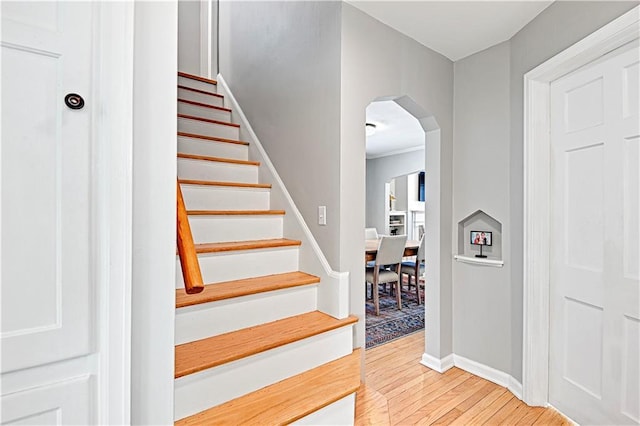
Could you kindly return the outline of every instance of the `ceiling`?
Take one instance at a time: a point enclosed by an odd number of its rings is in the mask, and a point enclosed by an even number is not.
[[[366,158],[371,159],[396,154],[413,151],[424,148],[425,134],[417,119],[400,106],[394,101],[390,100],[373,102],[369,104],[366,110],[366,122],[376,124],[376,129],[374,134],[366,137]]]
[[[509,39],[553,2],[537,0],[521,1],[402,1],[398,0],[376,1],[346,0],[350,4],[391,27],[452,60],[456,61]]]
[[[372,1],[346,0],[350,4],[431,49],[440,53],[454,62],[509,39],[553,2],[537,0],[521,1],[485,1],[481,0],[469,1],[424,1],[376,0]],[[367,137],[366,154],[368,159],[417,150],[424,147],[424,133],[417,120],[394,101],[377,101],[367,107],[366,120],[377,125],[376,134]]]

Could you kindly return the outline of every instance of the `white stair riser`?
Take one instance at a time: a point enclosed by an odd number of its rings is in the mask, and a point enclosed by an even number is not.
[[[227,122],[231,122],[231,112],[226,110],[222,110],[195,105],[183,102],[178,102],[178,113],[183,114],[209,119],[218,120]]]
[[[307,285],[299,287],[269,292],[182,308],[176,310],[175,328],[175,345],[181,344],[241,329],[316,310],[317,306],[317,285]]]
[[[186,158],[178,158],[177,164],[178,176],[181,179],[218,181],[244,183],[257,183],[258,179],[258,167],[253,165],[239,164],[211,161],[190,159]]]
[[[184,99],[216,106],[223,107],[224,105],[224,98],[218,96],[214,96],[189,90],[178,88],[178,99]]]
[[[184,118],[178,118],[178,131],[182,132],[217,137],[238,140],[239,138],[239,128],[234,126],[219,124]]]
[[[222,216],[197,216],[191,215],[189,219],[195,244],[235,241],[282,238],[283,234],[283,215],[272,215]]]
[[[229,159],[246,160],[248,159],[248,146],[244,145],[207,140],[195,138],[183,137],[178,137],[178,152],[190,154],[209,156]]]
[[[205,283],[214,283],[255,277],[259,276],[298,271],[298,246],[292,247],[255,250],[235,251],[229,252],[200,254],[198,257],[202,275]],[[176,278],[176,288],[185,288],[179,259],[177,259]]]
[[[349,354],[352,350],[352,327],[348,326],[315,336],[201,372],[180,378],[175,381],[175,420],[181,419],[240,396],[246,394]]]
[[[181,187],[187,210],[268,210],[270,206],[270,190],[266,188],[249,188],[231,187],[207,185],[198,185],[182,184]]]
[[[197,80],[191,79],[186,77],[178,76],[178,85],[215,93],[217,93],[217,85],[215,84],[204,82]]]
[[[353,424],[355,416],[355,393],[354,393],[345,397],[292,423],[292,425],[348,425]]]

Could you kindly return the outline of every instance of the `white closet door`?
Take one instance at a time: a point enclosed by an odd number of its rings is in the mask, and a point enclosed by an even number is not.
[[[36,424],[41,423],[90,424],[94,382],[85,369],[75,370],[73,366],[83,364],[82,359],[95,349],[95,282],[91,267],[93,255],[91,214],[92,154],[92,48],[94,5],[90,2],[2,2],[2,71],[1,219],[2,243],[1,249],[2,389],[2,423]],[[72,109],[65,105],[65,94],[76,93],[84,97],[86,103],[83,109]],[[16,392],[8,390],[27,386],[31,384],[32,388]]]
[[[639,211],[640,201],[639,98],[639,62],[637,40],[552,83],[551,88],[552,187],[551,315],[549,396],[551,404],[580,424],[640,424],[640,289],[639,274],[640,252]]]

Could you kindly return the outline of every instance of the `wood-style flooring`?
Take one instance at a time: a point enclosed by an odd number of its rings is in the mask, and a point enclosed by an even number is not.
[[[568,420],[552,409],[528,406],[518,399],[507,389],[454,367],[442,375],[418,363],[424,351],[424,333],[420,332],[365,351],[366,384],[361,385],[356,397],[356,425],[548,425],[571,425]]]

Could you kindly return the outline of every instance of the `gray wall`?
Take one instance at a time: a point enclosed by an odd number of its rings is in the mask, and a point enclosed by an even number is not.
[[[455,63],[455,155],[454,150],[454,66],[449,60],[343,2],[221,2],[220,7],[220,68],[334,270],[351,272],[350,311],[364,319],[363,229],[365,225],[365,108],[373,99],[407,95],[425,112],[420,118],[434,117],[441,130],[441,195],[437,203],[441,219],[440,306],[427,305],[428,353],[439,358],[453,352],[509,373],[520,381],[522,376],[522,285],[523,74],[633,7],[633,2],[558,2],[550,6],[509,41]],[[452,265],[451,256],[456,236],[453,225],[479,207],[502,222],[504,268],[484,268],[479,276],[471,265]],[[328,226],[317,226],[317,205],[327,205]],[[364,345],[364,320],[356,325],[355,346]],[[491,165],[481,176],[474,165],[480,160]],[[440,323],[440,330],[428,329],[435,319]],[[453,295],[452,272],[455,271],[455,299]]]
[[[408,201],[407,194],[407,175],[405,174],[394,179],[395,185],[395,189],[394,193],[396,198],[395,203],[395,210],[400,211],[407,211],[407,205]],[[418,159],[424,161],[424,152],[420,152]],[[414,173],[425,168],[423,164],[422,169],[413,170]]]
[[[178,70],[196,75],[200,75],[200,53],[201,55],[200,38],[200,1],[194,0],[182,0],[178,2]]]
[[[373,159],[366,160],[366,227],[375,227],[381,235],[385,232],[385,203],[389,204],[385,197],[385,183],[396,177],[404,175],[404,184],[399,185],[405,190],[404,199],[397,198],[396,203],[396,210],[407,210],[406,183],[406,175],[424,170],[424,164],[425,154],[424,149],[418,151],[394,155]]]
[[[218,0],[178,0],[178,70],[185,72],[210,78],[215,78],[218,73],[217,52],[218,46],[217,42],[218,36]],[[211,33],[211,44],[207,47],[211,52],[203,51],[202,35],[208,31]],[[209,73],[202,69],[207,59],[206,55],[210,56]],[[208,18],[206,10],[210,10],[211,18],[207,26],[202,22]]]
[[[508,123],[510,113],[509,76],[510,48],[509,42],[505,42],[454,63],[455,86],[454,105],[454,217],[456,224],[477,210],[482,210],[502,223],[504,268],[496,268],[455,262],[453,270],[454,292],[454,353],[505,372],[511,371],[510,271],[509,238],[511,231],[509,217],[509,152],[510,136]],[[469,240],[469,235],[463,235],[465,241]]]
[[[432,180],[440,179],[441,195],[437,201],[427,192],[427,204],[430,200],[440,208],[442,241],[438,240],[441,257],[439,306],[429,305],[435,298],[427,301],[426,311],[428,335],[426,352],[438,357],[452,353],[451,333],[451,264],[452,242],[451,204],[452,184],[451,179],[453,120],[453,65],[450,60],[383,24],[348,4],[342,3],[342,44],[341,151],[340,155],[341,179],[341,208],[340,269],[351,273],[350,311],[361,318],[356,328],[355,345],[362,346],[364,342],[364,272],[362,254],[364,249],[363,232],[365,221],[365,109],[370,102],[381,97],[407,95],[424,110],[417,117],[424,124],[428,117],[435,118],[441,130],[441,176],[426,178]],[[442,330],[429,330],[429,324],[439,323]]]
[[[637,2],[580,2],[556,1],[507,42],[456,62],[455,67],[455,181],[454,208],[456,221],[479,207],[502,222],[505,266],[502,270],[485,268],[471,283],[469,271],[472,265],[455,265],[454,346],[455,353],[510,373],[518,381],[522,381],[523,254],[523,75],[635,6]],[[487,201],[477,199],[477,187],[482,182],[477,175],[465,171],[473,161],[473,156],[490,156],[495,167],[486,176],[489,184],[482,193],[488,197]],[[474,293],[485,307],[471,302]],[[496,92],[488,93],[484,85],[493,88]]]
[[[219,3],[220,23],[220,70],[264,147],[309,227],[333,269],[340,270],[340,108],[340,60],[341,4],[337,2],[226,2]],[[327,226],[319,226],[317,222],[317,208],[320,204],[327,206]]]
[[[350,310],[361,318],[355,330],[355,346],[364,345],[364,272],[362,256],[364,249],[363,231],[365,226],[365,108],[374,99],[387,95],[408,95],[437,121],[442,130],[443,175],[438,177],[442,183],[443,195],[437,204],[441,209],[444,242],[439,250],[451,254],[451,181],[453,74],[451,61],[346,4],[339,2],[221,2],[219,6],[220,20],[219,68],[248,118],[333,269],[350,273],[351,291]],[[441,345],[445,354],[451,353],[451,258],[446,254],[442,273],[444,309],[433,308],[427,314],[444,318],[445,338],[434,336],[431,341],[439,354]],[[317,209],[319,205],[327,205],[328,226],[317,226]]]

